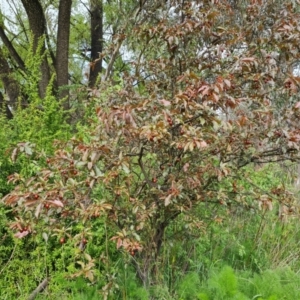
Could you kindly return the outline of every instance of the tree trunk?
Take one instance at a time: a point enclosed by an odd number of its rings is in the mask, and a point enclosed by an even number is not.
[[[69,59],[68,61],[69,51],[70,22],[71,12],[72,0],[60,0],[59,5],[58,25],[57,40],[56,60],[56,64],[57,86],[59,90],[59,97],[64,98],[69,96],[69,92],[66,87],[68,84],[68,67]],[[69,110],[69,98],[64,103],[64,108]]]
[[[27,14],[29,22],[30,28],[33,34],[33,49],[36,55],[43,55],[46,50],[44,42],[39,53],[37,53],[37,49],[39,40],[45,37],[46,33],[46,20],[44,14],[43,9],[39,0],[21,0]],[[42,98],[45,96],[47,87],[49,83],[50,79],[50,71],[46,55],[42,61],[40,68],[41,74],[41,79],[39,83],[39,93]]]
[[[163,241],[164,233],[167,226],[167,222],[162,222],[157,224],[156,229],[154,229],[152,236],[151,234],[146,248],[134,259],[133,264],[136,270],[138,277],[142,283],[145,288],[147,288],[152,285],[156,282],[157,267],[158,259],[159,255]]]
[[[12,113],[8,105],[5,101],[2,93],[0,91],[0,113],[4,113],[7,119],[12,119],[13,117]]]
[[[91,22],[91,62],[89,78],[89,87],[95,87],[98,75],[102,72],[102,60],[100,55],[103,50],[103,13],[102,0],[90,0]]]
[[[18,99],[20,95],[20,88],[19,84],[14,78],[13,74],[6,57],[5,57],[1,48],[0,49],[0,78],[3,84],[9,99],[8,103],[5,104],[10,106],[15,109],[16,109],[18,103]],[[8,112],[5,107],[7,116],[11,118],[11,112],[9,115]],[[11,110],[7,107],[9,111]]]

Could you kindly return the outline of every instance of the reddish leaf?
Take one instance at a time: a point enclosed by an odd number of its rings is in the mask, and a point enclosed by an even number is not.
[[[300,107],[300,102],[297,102],[294,107],[297,109]]]
[[[21,239],[22,238],[26,236],[31,232],[28,231],[21,231],[23,232],[19,232],[15,234],[14,233],[14,237]]]
[[[159,100],[162,105],[166,106],[170,106],[171,104],[171,102],[164,99],[160,100]]]
[[[51,201],[47,201],[55,206],[60,207],[64,207],[64,204],[59,200],[49,200]]]

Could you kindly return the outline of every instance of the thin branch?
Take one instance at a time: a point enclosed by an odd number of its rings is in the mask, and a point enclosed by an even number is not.
[[[104,78],[104,79],[102,80],[107,81],[108,77],[109,77],[112,70],[113,65],[116,59],[119,52],[121,46],[124,39],[119,39],[118,44],[117,44],[115,49],[110,60],[105,73]]]
[[[14,13],[19,25],[23,28],[23,31],[25,35],[27,42],[29,42],[29,38],[26,32],[26,28],[22,19],[20,15],[19,11],[15,2],[13,1],[8,1],[8,3],[10,7]],[[12,5],[13,2],[14,8]]]
[[[47,286],[49,282],[49,278],[45,278],[38,286],[30,295],[27,299],[28,300],[34,300],[38,294],[44,290]]]
[[[50,37],[47,31],[47,25],[46,28],[46,35],[45,33],[47,47],[52,61],[52,66],[55,67],[56,65],[56,58],[55,56],[52,48],[51,45]]]
[[[15,243],[15,245],[9,259],[8,260],[1,270],[0,272],[0,276],[2,274],[4,270],[8,265],[9,263],[12,259],[14,255],[14,253],[16,249],[17,245]]]
[[[80,2],[87,10],[90,15],[93,13],[91,11],[86,4],[82,1],[80,0]]]
[[[143,155],[143,152],[145,148],[142,145],[141,150],[139,154],[138,162],[141,170],[144,176],[147,183],[150,187],[155,187],[155,185],[150,179],[149,181],[148,175],[147,175],[143,165],[142,159]]]
[[[21,70],[25,72],[25,65],[23,61],[15,49],[11,42],[6,35],[3,27],[1,25],[0,27],[0,37],[2,40],[4,44],[8,50],[11,56],[16,62]]]

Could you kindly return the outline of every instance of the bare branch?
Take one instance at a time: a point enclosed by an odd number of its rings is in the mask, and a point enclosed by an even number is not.
[[[40,292],[41,292],[46,288],[48,284],[50,279],[49,278],[45,278],[38,286],[30,295],[27,300],[34,300]]]

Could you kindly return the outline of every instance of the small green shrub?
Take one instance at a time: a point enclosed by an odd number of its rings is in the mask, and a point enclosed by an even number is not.
[[[148,300],[149,298],[149,294],[147,290],[137,281],[135,272],[133,272],[133,270],[126,268],[120,268],[122,281],[120,285],[121,294],[119,299],[123,299],[142,300]]]
[[[200,289],[200,293],[198,293],[198,299],[204,300],[209,299],[213,300],[214,299],[226,300],[233,299],[239,300],[256,299],[267,300],[284,299],[288,300],[299,299],[300,293],[300,276],[288,268],[284,269],[266,270],[260,274],[258,273],[252,274],[248,271],[234,271],[230,266],[225,266],[220,269],[213,269],[210,273],[209,278],[201,283]],[[190,298],[181,298],[185,300]]]
[[[208,287],[211,292],[211,294],[213,294],[215,299],[226,299],[233,298],[237,293],[237,287],[238,287],[237,283],[238,281],[236,276],[232,268],[228,266],[225,266],[220,272],[216,273],[212,273],[211,277],[208,280]]]
[[[191,272],[184,276],[178,287],[177,292],[179,296],[180,299],[184,299],[189,300],[197,299],[197,295],[199,294],[200,283],[200,279],[197,273],[195,272]]]
[[[300,295],[300,280],[299,276],[288,268],[286,269],[267,270],[259,274],[254,274],[253,277],[247,278],[245,279],[241,273],[240,283],[239,281],[240,290],[242,291],[250,297],[254,297],[256,295],[260,295],[261,299],[298,299]]]

